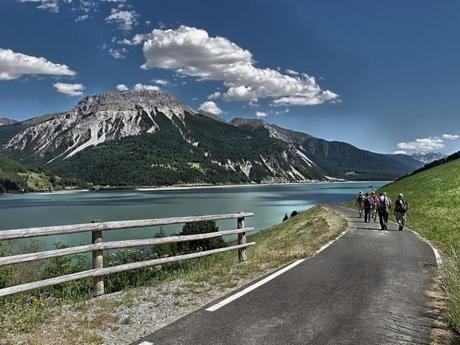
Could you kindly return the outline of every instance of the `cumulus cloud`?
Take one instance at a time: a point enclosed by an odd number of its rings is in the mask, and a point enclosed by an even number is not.
[[[396,145],[397,149],[396,151],[411,151],[423,153],[430,152],[444,148],[445,146],[443,139],[436,137],[430,137],[426,138],[421,138],[411,142],[401,142]]]
[[[124,84],[118,84],[116,87],[117,90],[120,91],[127,91],[130,89]]]
[[[338,95],[328,90],[322,90],[316,82],[315,78],[305,74],[299,76],[284,74],[275,69],[257,67],[251,53],[247,50],[240,47],[226,38],[222,37],[210,37],[205,30],[181,25],[178,29],[155,29],[149,34],[143,36],[144,43],[143,50],[146,61],[142,68],[146,69],[157,68],[172,70],[181,75],[194,77],[200,80],[215,80],[223,82],[227,89],[222,95],[225,100],[234,101],[256,101],[262,98],[272,99],[274,105],[313,105],[338,100]]]
[[[76,72],[72,71],[67,65],[54,63],[42,57],[35,57],[12,51],[11,49],[0,49],[0,80],[10,80],[17,79],[25,75],[42,75],[65,76],[75,76]]]
[[[401,150],[396,150],[392,152],[394,153],[392,154],[407,154],[407,151]]]
[[[460,139],[460,136],[455,134],[443,134],[442,137],[443,139],[450,140],[456,140]]]
[[[261,118],[263,118],[267,116],[267,113],[266,112],[258,111],[256,113],[256,117]]]
[[[120,30],[125,31],[129,31],[133,29],[133,27],[137,25],[137,20],[138,14],[133,10],[124,10],[117,8],[112,8],[109,16],[105,18],[105,22],[110,23],[115,23]]]
[[[74,84],[60,83],[56,83],[54,84],[53,84],[57,91],[66,95],[73,96],[78,96],[82,95],[85,88],[82,84]]]
[[[154,91],[158,91],[161,89],[157,86],[151,85],[147,85],[139,83],[138,83],[134,85],[134,90],[141,90]]]
[[[204,102],[200,105],[199,110],[211,113],[216,115],[220,115],[223,111],[219,108],[215,102],[211,101],[207,101],[205,102]]]

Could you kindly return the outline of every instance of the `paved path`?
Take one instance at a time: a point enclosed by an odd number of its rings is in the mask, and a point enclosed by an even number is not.
[[[380,231],[377,223],[366,224],[357,218],[354,211],[338,206],[333,207],[350,220],[351,227],[346,234],[320,253],[238,299],[213,312],[207,311],[205,307],[155,332],[136,343],[161,345],[240,344],[286,345],[291,344],[363,344],[367,345],[400,344],[429,344],[432,320],[427,314],[424,305],[428,302],[424,292],[430,288],[436,264],[436,260],[431,247],[409,231],[399,232],[392,223],[389,231]]]

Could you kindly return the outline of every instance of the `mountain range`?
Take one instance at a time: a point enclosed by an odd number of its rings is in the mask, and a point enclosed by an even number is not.
[[[195,111],[170,94],[162,91],[137,90],[108,92],[84,98],[70,111],[45,115],[0,127],[0,152],[31,168],[45,170],[62,177],[79,179],[98,185],[125,186],[138,186],[209,183],[257,183],[319,181],[342,179],[351,180],[392,180],[423,166],[420,161],[406,155],[387,155],[370,152],[342,142],[328,141],[303,133],[283,128],[258,119],[248,119],[236,118],[227,123],[213,114]]]
[[[419,153],[415,153],[410,156],[413,157],[413,158],[426,164],[429,163],[442,159],[447,157],[447,156],[439,152],[421,152]]]

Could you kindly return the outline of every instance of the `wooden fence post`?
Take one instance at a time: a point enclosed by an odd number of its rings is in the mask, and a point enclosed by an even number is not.
[[[95,296],[99,296],[104,294],[104,280],[103,276],[97,276],[93,278],[93,291]],[[92,250],[92,268],[95,269],[103,268],[103,250]],[[92,232],[92,244],[97,244],[102,243],[103,240],[102,235],[102,231],[98,230]],[[97,221],[92,221],[93,223]]]
[[[247,259],[247,249],[245,248],[242,248],[238,249],[238,259],[240,263],[246,261]],[[238,234],[238,245],[246,244],[246,233],[244,232]],[[238,217],[237,220],[237,228],[240,229],[244,228],[245,224],[245,218],[243,217]]]

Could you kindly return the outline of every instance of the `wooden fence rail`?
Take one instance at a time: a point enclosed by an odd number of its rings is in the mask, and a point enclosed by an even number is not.
[[[51,286],[88,277],[93,277],[93,291],[96,296],[104,294],[104,282],[103,277],[106,275],[139,268],[152,266],[206,256],[233,250],[238,250],[238,259],[240,263],[247,260],[247,247],[255,244],[255,242],[246,243],[246,233],[254,230],[254,227],[244,227],[245,217],[255,216],[251,211],[238,213],[198,216],[154,219],[86,223],[82,224],[7,230],[0,230],[0,240],[7,240],[83,232],[92,232],[92,244],[77,246],[68,248],[21,254],[4,257],[0,257],[0,267],[2,266],[88,252],[92,252],[92,269],[62,276],[0,289],[0,297],[39,288]],[[156,245],[206,239],[236,234],[238,238],[238,244],[232,246],[193,253],[131,263],[108,267],[104,267],[103,260],[103,250]],[[177,235],[158,238],[103,242],[103,231],[119,229],[145,227],[215,220],[223,220],[225,219],[236,219],[237,229],[192,235]]]

